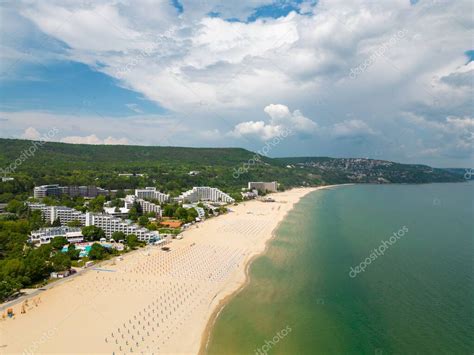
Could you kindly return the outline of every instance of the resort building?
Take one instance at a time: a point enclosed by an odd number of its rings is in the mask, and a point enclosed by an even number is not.
[[[198,218],[201,220],[205,218],[205,212],[204,208],[197,206],[196,202],[191,204],[183,204],[182,207],[186,209],[190,209],[191,208],[195,209],[198,215]]]
[[[63,206],[48,206],[44,204],[38,203],[27,203],[29,208],[32,210],[41,210],[44,220],[49,223],[52,223],[59,218],[61,225],[65,225],[69,222],[77,220],[83,225],[85,224],[85,215],[81,212],[69,207]]]
[[[133,234],[137,235],[138,239],[142,241],[152,241],[160,239],[159,233],[155,231],[151,231],[117,217],[105,214],[84,213],[64,206],[47,206],[44,204],[35,204],[29,203],[28,205],[31,210],[41,210],[44,220],[52,223],[59,218],[61,225],[64,226],[70,221],[77,220],[84,226],[90,226],[94,225],[103,229],[107,238],[110,238],[115,231],[120,231],[126,234],[126,235]]]
[[[253,190],[255,189],[260,191],[269,192],[277,192],[278,186],[277,181],[272,181],[274,182],[248,182],[248,188],[249,190]]]
[[[170,196],[159,191],[157,191],[155,187],[147,187],[144,189],[136,189],[135,192],[135,196],[141,199],[147,199],[156,200],[161,203],[169,201]]]
[[[145,213],[154,212],[157,216],[161,217],[162,215],[162,211],[161,206],[151,202],[145,200],[134,195],[127,195],[124,200],[125,202],[125,208],[129,210],[129,209],[133,207],[133,205],[135,202],[139,204],[142,209],[142,212]]]
[[[190,202],[192,203],[200,201],[220,202],[229,203],[233,203],[235,200],[227,194],[216,188],[208,187],[192,187],[194,188],[183,193],[179,196],[178,200],[184,202]]]
[[[72,197],[80,196],[85,197],[93,198],[99,195],[108,195],[110,191],[94,186],[60,186],[57,184],[53,184],[49,185],[36,186],[34,189],[34,198],[40,199],[49,196],[59,196],[62,194],[68,195]]]
[[[120,208],[114,207],[104,207],[104,213],[105,213],[112,216],[124,218],[128,217],[128,216],[130,209],[126,207],[118,207]]]
[[[147,201],[142,199],[137,199],[137,201],[140,205],[143,213],[149,213],[151,212],[156,214],[157,215],[162,216],[162,211],[161,206]]]
[[[29,239],[31,243],[43,245],[44,244],[49,244],[53,238],[60,236],[64,236],[69,243],[75,243],[83,241],[83,236],[80,228],[67,227],[63,226],[61,227],[43,228],[37,231],[32,232]]]
[[[58,184],[54,184],[52,185],[46,185],[38,186],[34,188],[34,198],[39,199],[43,198],[47,196],[58,196],[61,194],[61,190],[59,185]]]
[[[126,235],[135,234],[140,241],[152,241],[160,239],[159,232],[155,231],[150,231],[147,229],[139,226],[130,222],[124,221],[119,218],[103,214],[95,214],[87,212],[86,215],[86,221],[85,225],[89,226],[93,225],[100,228],[104,231],[107,238],[110,238],[114,232],[122,232]]]

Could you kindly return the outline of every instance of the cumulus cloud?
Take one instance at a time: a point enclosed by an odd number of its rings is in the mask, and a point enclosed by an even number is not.
[[[271,118],[268,122],[260,121],[248,121],[237,124],[231,134],[235,136],[255,135],[265,140],[271,139],[284,133],[290,131],[294,134],[309,135],[315,132],[318,127],[316,123],[302,115],[302,113],[298,110],[291,112],[287,106],[280,104],[270,104],[264,108],[264,112]]]
[[[64,143],[81,144],[107,145],[129,145],[128,139],[124,138],[115,138],[110,136],[104,139],[100,139],[94,134],[87,136],[69,136],[61,138],[60,141]]]
[[[30,140],[37,140],[39,139],[41,135],[40,132],[33,127],[28,127],[21,136],[21,138],[27,139]]]

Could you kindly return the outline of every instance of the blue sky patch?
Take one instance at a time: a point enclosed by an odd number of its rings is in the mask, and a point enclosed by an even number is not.
[[[2,99],[0,103],[0,110],[7,111],[36,110],[54,111],[56,113],[72,114],[79,113],[96,113],[109,116],[125,116],[139,113],[148,114],[164,114],[166,110],[146,99],[139,93],[120,87],[117,81],[107,75],[90,69],[87,65],[75,62],[54,62],[47,65],[24,65],[16,70],[16,79],[0,80],[0,95]]]

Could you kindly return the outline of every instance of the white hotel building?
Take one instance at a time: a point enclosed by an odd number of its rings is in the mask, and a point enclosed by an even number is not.
[[[147,187],[144,189],[136,189],[135,191],[135,195],[137,198],[144,199],[151,199],[159,201],[161,203],[169,201],[170,197],[170,195],[157,191],[155,187]]]
[[[135,234],[140,241],[144,241],[159,240],[160,238],[159,232],[155,231],[151,231],[145,228],[139,226],[130,222],[126,222],[119,218],[103,214],[95,214],[87,212],[85,215],[86,217],[86,226],[93,226],[99,227],[104,231],[107,238],[110,238],[114,232],[122,232],[126,235]]]
[[[200,201],[221,202],[229,203],[233,203],[235,200],[227,194],[216,188],[208,187],[193,187],[193,189],[187,191],[181,194],[178,199],[179,200],[184,202],[187,201],[192,203]]]
[[[141,206],[142,210],[142,212],[147,213],[152,212],[156,214],[160,217],[162,216],[162,211],[161,206],[138,197],[133,195],[127,195],[124,200],[125,200],[125,208],[129,210],[131,208],[132,208],[134,202],[136,202]]]
[[[29,208],[33,210],[40,210],[42,213],[45,220],[51,223],[55,221],[58,217],[63,227],[69,222],[75,220],[79,220],[83,226],[90,226],[94,225],[103,229],[107,238],[110,238],[114,232],[119,231],[123,232],[126,235],[133,234],[137,235],[138,239],[142,241],[158,240],[161,237],[157,231],[151,231],[129,222],[125,222],[120,218],[104,214],[85,213],[63,206],[47,206],[43,204],[35,204],[29,203]]]
[[[30,237],[30,241],[34,244],[39,244],[41,245],[50,243],[52,239],[58,236],[65,236],[69,243],[83,242],[83,236],[80,228],[76,227],[77,228],[61,226],[61,227],[43,228],[37,231],[31,233]]]
[[[29,208],[32,210],[41,210],[44,220],[52,224],[56,219],[60,218],[61,225],[65,225],[69,222],[76,220],[80,221],[82,225],[85,225],[85,215],[81,212],[69,207],[63,206],[48,206],[44,204],[38,203],[28,203]]]

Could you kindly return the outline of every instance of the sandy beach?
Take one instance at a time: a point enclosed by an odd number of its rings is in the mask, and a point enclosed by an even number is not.
[[[37,305],[31,299],[24,315],[20,313],[21,304],[14,306],[15,318],[0,321],[0,353],[117,353],[129,353],[134,352],[176,354],[197,354],[207,339],[208,333],[216,314],[230,296],[245,284],[247,264],[257,255],[263,252],[276,227],[299,199],[317,188],[299,188],[270,195],[276,202],[247,201],[235,206],[230,206],[231,212],[196,225],[184,232],[182,240],[174,240],[170,245],[171,251],[166,252],[153,245],[125,256],[120,260],[115,258],[70,280],[43,292],[35,298]]]

